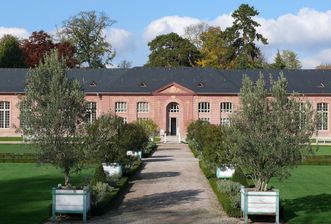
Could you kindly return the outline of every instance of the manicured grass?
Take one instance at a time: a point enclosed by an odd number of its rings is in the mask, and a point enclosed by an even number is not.
[[[21,137],[0,137],[0,142],[3,141],[23,141],[23,138]]]
[[[331,155],[331,146],[319,146],[319,147],[315,154],[318,155]]]
[[[326,223],[327,220],[331,220],[331,166],[305,166],[301,165],[294,169],[291,173],[292,173],[291,177],[281,182],[276,179],[272,179],[270,184],[280,190],[280,195],[284,211],[284,215],[286,223]]]
[[[26,144],[0,144],[0,153],[33,153],[36,151],[30,146],[32,145]]]
[[[49,215],[49,206],[51,203],[51,189],[61,183],[63,183],[63,176],[61,171],[49,165],[40,166],[34,163],[0,163],[0,223],[23,224],[36,224],[41,223],[47,219]],[[72,184],[82,185],[85,177],[93,175],[93,169],[85,169],[79,174],[72,175]]]

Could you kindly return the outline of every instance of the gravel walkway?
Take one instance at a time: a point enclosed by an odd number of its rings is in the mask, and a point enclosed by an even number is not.
[[[99,224],[118,224],[123,223],[127,224],[178,223],[195,223],[199,224],[204,223],[209,224],[224,223],[228,224],[235,223],[240,223],[239,219],[228,218],[222,210],[208,182],[202,173],[198,165],[198,160],[194,158],[191,152],[185,144],[166,144],[160,146],[151,158],[144,159],[144,168],[130,183],[131,187],[125,195],[122,204],[101,217],[89,219],[88,223]]]

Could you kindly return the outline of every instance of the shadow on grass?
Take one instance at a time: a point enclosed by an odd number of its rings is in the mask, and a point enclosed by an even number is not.
[[[287,222],[297,217],[299,213],[305,214],[309,213],[313,213],[315,214],[325,212],[331,212],[331,194],[321,194],[317,195],[312,195],[304,197],[293,199],[284,200],[281,202],[282,206],[284,220]]]

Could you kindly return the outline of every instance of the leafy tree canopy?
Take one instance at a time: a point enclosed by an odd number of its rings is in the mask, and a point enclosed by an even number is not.
[[[263,44],[268,44],[267,39],[261,34],[257,33],[256,28],[261,25],[252,18],[260,14],[256,9],[255,9],[247,4],[241,4],[238,9],[233,12],[232,16],[234,19],[233,25],[225,30],[226,38],[229,45],[228,48],[228,53],[227,57],[229,62],[228,68],[239,69],[256,68],[261,67],[261,54],[260,49],[256,46],[255,42],[259,41]]]
[[[90,11],[86,12],[81,12],[78,14],[65,21],[64,21],[62,29],[59,33],[60,38],[68,41],[73,44],[76,48],[76,58],[78,62],[81,67],[98,68],[106,67],[105,66],[110,63],[115,56],[115,53],[111,45],[107,40],[105,34],[106,29],[113,25],[113,23],[116,21],[112,20],[103,13],[98,13],[94,11]]]
[[[24,62],[24,57],[22,52],[20,48],[19,42],[17,38],[11,35],[4,35],[0,40],[0,67],[3,68],[20,68],[25,67]]]
[[[196,61],[200,58],[200,53],[194,45],[188,40],[181,37],[175,33],[168,33],[170,34],[160,35],[155,38],[155,39],[148,43],[151,52],[149,56],[149,60],[145,66],[154,67],[177,67],[182,66],[191,67],[196,65]]]
[[[64,60],[58,55],[57,51],[52,51],[47,55],[39,66],[29,71],[27,77],[25,95],[20,104],[20,110],[21,130],[26,139],[36,146],[38,150],[38,157],[41,163],[49,163],[63,170],[66,187],[70,182],[70,172],[79,170],[83,163],[85,156],[81,139],[82,129],[82,120],[84,108],[84,93],[81,88],[80,83],[76,80],[72,80],[67,77],[67,68]]]
[[[287,79],[281,74],[277,80],[273,80],[270,76],[270,93],[267,88],[262,74],[255,84],[247,75],[243,79],[243,85],[240,92],[240,96],[242,109],[233,115],[231,124],[233,128],[234,134],[233,138],[235,147],[230,151],[233,153],[234,163],[247,172],[252,173],[255,186],[257,190],[267,190],[267,185],[272,177],[284,178],[289,175],[289,169],[298,164],[308,155],[312,153],[312,149],[310,145],[310,138],[315,131],[316,121],[314,113],[311,106],[308,102],[301,103],[296,95],[288,95],[287,90]]]

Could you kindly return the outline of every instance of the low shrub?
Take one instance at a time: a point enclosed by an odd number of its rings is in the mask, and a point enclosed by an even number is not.
[[[247,181],[247,179],[245,175],[241,169],[240,167],[236,167],[235,172],[232,177],[231,180],[234,182],[240,183],[242,185],[246,187],[250,186],[249,185]]]
[[[224,210],[227,214],[228,216],[233,217],[241,217],[241,211],[239,207],[233,205],[237,203],[237,197],[234,195],[230,197],[230,196],[220,189],[218,182],[223,180],[217,180],[216,178],[212,178],[208,180],[212,188]],[[240,194],[238,190],[239,198],[240,201]],[[231,181],[231,182],[235,184],[238,184],[236,183],[235,183]],[[230,181],[231,180],[224,180],[226,181]]]
[[[233,209],[239,209],[240,207],[240,192],[241,184],[230,180],[218,180],[217,183],[218,190],[220,191],[229,198],[230,204]]]
[[[149,141],[147,145],[142,152],[142,157],[145,158],[150,156],[156,151],[157,147],[158,147],[156,143],[152,141]]]
[[[96,205],[102,201],[106,196],[106,195],[112,191],[113,187],[110,186],[106,183],[100,182],[98,182],[94,185],[92,185],[92,205]]]
[[[308,158],[301,163],[301,165],[331,165],[331,155],[315,155],[317,156],[313,156]]]
[[[200,168],[206,177],[207,179],[214,178],[216,177],[215,170],[211,169],[205,161],[201,160],[199,160],[199,164]]]
[[[33,163],[37,162],[37,155],[32,153],[23,153],[19,154],[15,153],[0,153],[0,163]]]

